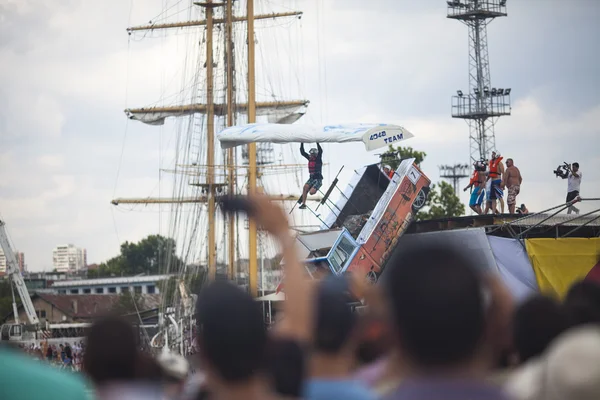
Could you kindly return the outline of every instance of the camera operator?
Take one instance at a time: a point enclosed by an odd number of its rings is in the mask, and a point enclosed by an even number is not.
[[[571,166],[567,168],[568,173],[561,175],[561,179],[568,179],[568,191],[566,199],[567,204],[574,201],[574,200],[578,199],[581,184],[582,174],[579,170],[579,164],[575,161]],[[580,210],[572,205],[568,209],[567,214],[574,212],[578,215]]]

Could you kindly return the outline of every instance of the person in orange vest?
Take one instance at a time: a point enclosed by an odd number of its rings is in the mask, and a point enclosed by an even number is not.
[[[504,206],[502,182],[502,178],[505,170],[502,161],[503,158],[500,153],[495,149],[492,153],[491,159],[489,162],[489,168],[488,177],[491,181],[490,189],[489,198],[492,203],[492,210],[497,212],[496,204],[496,200],[499,200],[500,204],[501,213],[504,213]]]
[[[392,179],[393,176],[395,172],[391,167],[390,165],[384,165],[383,170],[387,177],[391,179]]]
[[[485,164],[480,161],[474,163],[475,169],[471,177],[469,184],[464,189],[465,192],[470,188],[474,188],[471,194],[469,205],[471,209],[481,216],[482,210],[481,206],[485,195]]]

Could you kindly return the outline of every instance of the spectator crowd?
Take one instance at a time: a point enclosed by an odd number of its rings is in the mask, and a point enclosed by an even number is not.
[[[217,281],[207,284],[199,294],[196,309],[196,354],[187,359],[164,350],[154,356],[139,350],[138,338],[127,321],[108,316],[92,325],[84,347],[79,344],[76,352],[68,345],[31,351],[40,358],[76,358],[85,351],[80,374],[66,374],[5,347],[0,350],[0,399],[183,399],[305,399],[309,400],[342,399],[436,400],[464,399],[517,400],[600,399],[600,284],[588,281],[575,282],[562,300],[538,294],[517,305],[495,272],[483,270],[465,251],[446,244],[425,244],[392,256],[378,285],[368,285],[363,278],[350,275],[311,280],[298,257],[283,209],[260,194],[251,198],[252,218],[278,240],[285,262],[286,296],[281,317],[270,331],[265,326],[260,306],[249,294],[229,282]],[[359,314],[348,305],[360,298],[367,307]]]

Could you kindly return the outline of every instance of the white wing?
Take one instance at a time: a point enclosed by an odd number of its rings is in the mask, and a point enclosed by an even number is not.
[[[414,137],[412,133],[400,126],[387,124],[346,124],[321,126],[300,124],[250,124],[230,127],[217,134],[217,138],[220,140],[222,148],[229,148],[245,144],[256,142],[285,143],[335,143],[356,142],[363,141],[368,152],[377,149]]]

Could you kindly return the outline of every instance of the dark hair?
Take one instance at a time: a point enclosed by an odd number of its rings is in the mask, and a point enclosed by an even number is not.
[[[267,334],[260,306],[250,295],[231,283],[224,281],[215,281],[203,289],[198,298],[197,307],[198,338],[201,355],[220,376],[224,380],[230,382],[238,382],[246,380],[264,368],[265,364],[267,340]]]
[[[572,167],[576,167],[579,168],[579,163],[578,162],[574,162],[572,165],[574,166]]]
[[[569,327],[569,323],[567,314],[561,304],[554,299],[543,295],[535,295],[527,300],[518,307],[514,315],[513,336],[514,344],[519,357],[519,362],[524,362],[543,353],[553,340]]]
[[[152,382],[157,382],[161,380],[167,380],[167,376],[158,362],[155,358],[140,351],[136,359],[136,365],[135,376],[136,380]]]
[[[572,285],[567,294],[564,301],[572,325],[581,325],[591,323],[600,323],[600,284],[596,282],[588,280],[581,280]]]
[[[396,336],[403,353],[410,357],[412,361],[424,367],[448,367],[469,359],[474,355],[483,338],[485,327],[485,301],[483,291],[483,281],[475,265],[464,255],[465,249],[460,249],[444,244],[427,243],[409,249],[392,257],[386,268],[385,288],[390,301],[391,313],[396,329]]]
[[[314,329],[314,350],[320,352],[332,354],[340,351],[348,342],[355,332],[355,328],[357,324],[357,314],[353,313],[350,306],[351,298],[348,292],[349,288],[349,283],[347,278],[330,275],[325,278],[319,283],[317,292],[315,317],[316,321]]]
[[[270,373],[276,393],[282,396],[297,398],[301,398],[304,380],[306,371],[305,354],[304,350],[297,341],[288,339],[278,338],[274,338],[270,341],[268,353],[268,369]]]
[[[96,385],[112,381],[122,381],[133,380],[135,376],[137,356],[136,340],[133,328],[127,321],[116,317],[108,317],[94,323],[89,332],[87,339],[86,353],[83,359],[83,369]]]

